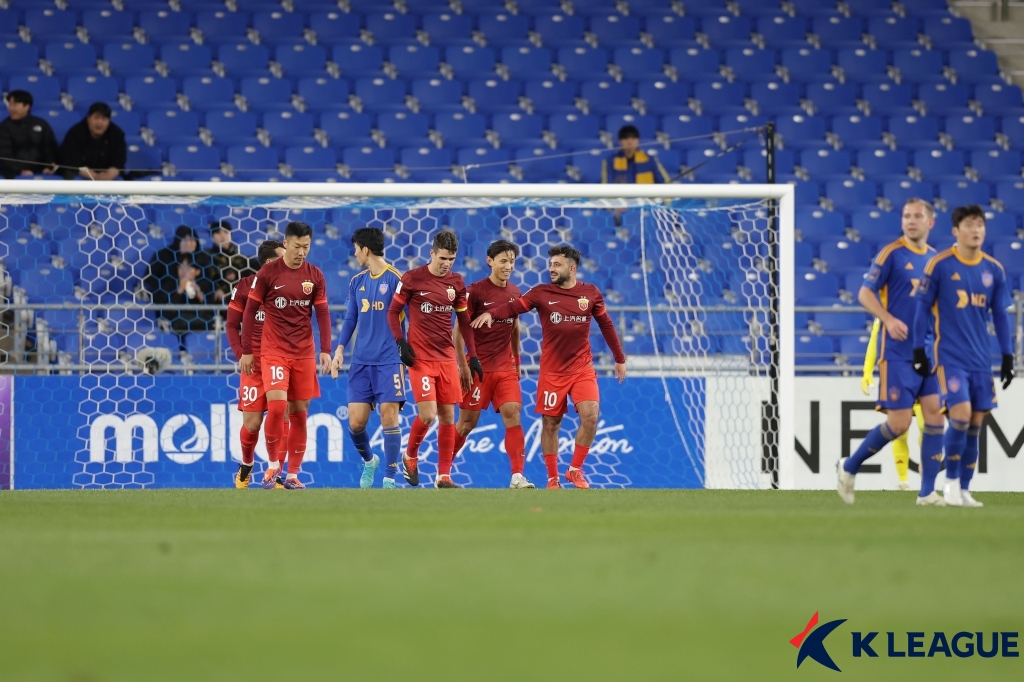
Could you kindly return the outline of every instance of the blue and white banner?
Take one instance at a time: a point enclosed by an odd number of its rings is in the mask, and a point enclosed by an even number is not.
[[[166,376],[88,375],[84,376],[19,376],[14,378],[13,480],[17,489],[76,488],[187,488],[229,487],[241,456],[238,436],[242,415],[237,410],[237,376]],[[673,380],[668,391],[675,410],[666,399],[666,385],[658,378],[633,378],[620,385],[612,378],[599,379],[602,400],[600,423],[585,471],[594,487],[703,487],[704,381],[699,379]],[[307,449],[301,479],[315,487],[356,487],[362,464],[347,437],[347,381],[321,378],[322,397],[312,402],[309,413]],[[456,460],[453,474],[457,483],[472,487],[506,487],[510,476],[500,415],[487,410]],[[533,414],[533,390],[524,390],[523,428],[526,434],[526,476],[541,485],[546,479],[540,443],[540,416]],[[572,410],[564,421],[559,448],[563,473],[571,456],[577,422]],[[421,471],[430,483],[437,463],[434,427],[421,446]],[[383,456],[383,437],[376,416],[369,425],[374,451]],[[401,415],[404,438],[415,407],[407,404]],[[266,461],[262,435],[256,462]],[[532,379],[524,381],[524,389],[537,383]]]

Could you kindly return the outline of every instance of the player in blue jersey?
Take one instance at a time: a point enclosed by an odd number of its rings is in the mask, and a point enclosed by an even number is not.
[[[405,371],[387,321],[387,312],[401,279],[401,274],[384,260],[384,233],[378,228],[365,227],[356,230],[352,238],[356,259],[364,269],[351,278],[346,313],[338,347],[332,362],[332,376],[336,378],[342,365],[344,349],[358,326],[358,333],[349,371],[348,395],[349,435],[364,462],[360,488],[371,488],[380,460],[372,451],[366,427],[375,404],[379,408],[384,437],[385,463],[383,488],[394,488],[401,443],[399,412],[405,402]]]
[[[1000,376],[1005,391],[1013,379],[1012,340],[1008,313],[1009,299],[1004,267],[982,251],[986,230],[984,210],[978,205],[970,205],[954,209],[952,219],[956,245],[932,258],[927,265],[918,293],[918,305],[913,327],[914,365],[919,374],[926,377],[933,372],[937,377],[949,422],[945,437],[946,480],[943,488],[945,505],[976,507],[984,506],[968,492],[977,462],[979,434],[986,414],[996,406],[995,383],[992,373],[988,324],[990,312],[1002,356]],[[925,350],[930,339],[933,347],[934,371]],[[932,476],[938,475],[937,465]]]
[[[855,477],[862,463],[908,430],[912,421],[915,402],[920,402],[925,422],[921,459],[941,460],[943,423],[936,379],[918,375],[913,368],[913,347],[910,330],[917,308],[916,297],[928,262],[935,252],[926,242],[935,222],[933,206],[921,199],[911,199],[904,205],[901,219],[903,236],[882,248],[866,275],[858,296],[859,302],[884,325],[878,362],[880,379],[877,409],[887,413],[886,421],[869,432],[852,456],[840,460],[837,470],[837,490],[842,500],[851,505],[854,501]],[[942,498],[923,485],[917,501],[919,505],[942,504]]]

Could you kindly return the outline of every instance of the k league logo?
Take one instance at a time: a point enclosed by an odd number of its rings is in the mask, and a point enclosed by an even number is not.
[[[815,627],[818,623],[819,613],[815,612],[801,633],[789,640],[793,646],[798,648],[797,669],[806,658],[810,658],[823,666],[841,673],[839,668],[834,662],[825,648],[824,639],[847,619],[842,619],[831,621],[819,627]]]

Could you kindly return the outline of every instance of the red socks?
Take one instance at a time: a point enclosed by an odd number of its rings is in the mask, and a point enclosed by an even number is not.
[[[254,451],[258,441],[259,431],[253,432],[242,426],[240,430],[240,438],[243,464],[250,466],[254,464]]]
[[[548,477],[557,479],[559,475],[558,472],[558,454],[544,454],[543,456],[547,471]]]
[[[409,438],[407,446],[406,456],[410,459],[414,460],[418,458],[419,448],[430,426],[424,423],[417,417],[412,419]]]
[[[574,453],[571,462],[571,468],[581,469],[586,458],[589,452],[590,446],[584,446],[577,443],[575,446]]]
[[[521,425],[506,428],[505,437],[505,447],[511,463],[511,474],[522,473],[524,468],[525,458],[524,452],[525,446],[525,438]],[[556,470],[557,468],[557,456],[556,459]]]
[[[439,424],[437,435],[439,464],[438,465],[438,474],[441,476],[450,475],[452,464],[454,457],[454,449],[457,432],[454,424]]]
[[[306,450],[307,434],[307,411],[292,413],[289,417],[289,428],[287,441],[288,445],[288,473],[293,476],[298,474]]]
[[[264,425],[267,449],[271,468],[275,468],[283,462],[283,454],[287,453],[286,430],[286,422],[285,418],[287,406],[287,401],[283,400],[268,401],[268,413]]]
[[[459,434],[456,429],[456,434],[453,452],[453,457],[458,454],[464,445],[467,439],[468,434],[465,435]]]

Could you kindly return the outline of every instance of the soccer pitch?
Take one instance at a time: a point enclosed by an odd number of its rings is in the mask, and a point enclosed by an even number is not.
[[[303,492],[217,490],[11,492],[0,494],[0,679],[99,682],[118,680],[762,680],[831,679],[838,674],[809,659],[796,669],[797,650],[789,642],[818,610],[822,622],[849,619],[825,641],[844,679],[1020,680],[1024,671],[1022,658],[886,658],[885,631],[896,631],[905,652],[906,631],[940,631],[1020,631],[1024,614],[1024,495],[983,494],[984,510],[915,508],[912,493],[859,493],[856,506],[846,507],[833,492],[398,490],[310,490]],[[881,631],[874,644],[881,658],[852,658],[853,631]]]

